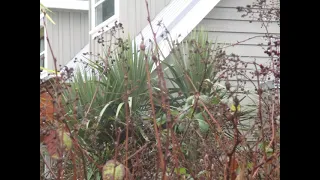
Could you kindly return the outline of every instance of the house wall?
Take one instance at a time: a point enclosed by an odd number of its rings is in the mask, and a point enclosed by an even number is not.
[[[265,28],[261,28],[261,22],[254,22],[250,23],[250,18],[246,17],[242,18],[241,16],[243,13],[237,11],[236,7],[241,6],[251,5],[256,0],[221,0],[209,14],[200,22],[196,28],[204,28],[208,33],[209,38],[213,41],[217,39],[217,43],[229,43],[233,44],[247,39],[251,37],[258,36],[264,36],[266,32]],[[271,61],[265,53],[264,55],[264,51],[258,44],[263,42],[266,46],[266,41],[264,41],[263,37],[259,37],[244,42],[237,45],[226,48],[225,50],[227,54],[233,53],[240,56],[240,60],[252,62],[255,58],[259,64],[266,64]],[[268,29],[269,33],[280,36],[280,26],[275,22],[269,25]],[[255,86],[251,83],[247,81],[245,88],[253,91]],[[231,85],[235,86],[236,82],[234,78],[231,78],[230,81]],[[248,72],[254,69],[256,67],[248,65]],[[252,102],[249,98],[245,98],[243,102]],[[257,85],[257,80],[252,81]],[[224,81],[220,83],[224,86]],[[255,95],[253,98],[256,99]],[[252,75],[248,76],[251,77]]]
[[[242,12],[237,12],[236,6],[246,6],[247,4],[251,4],[257,0],[221,0],[213,10],[199,23],[198,28],[201,26],[208,30],[209,34],[209,38],[213,39],[218,38],[218,43],[235,43],[242,40],[255,36],[263,36],[266,32],[265,28],[261,28],[261,22],[254,22],[250,23],[250,17],[241,18]],[[258,43],[262,43],[264,42],[262,38],[256,38],[251,40],[241,43],[235,47],[226,49],[226,52],[232,52],[241,56],[245,57],[250,56],[259,58],[263,58],[268,57],[262,52],[260,47],[256,47]],[[268,29],[269,33],[273,34],[280,35],[280,28],[276,22],[271,23]]]
[[[241,6],[245,6],[254,2],[256,0],[221,0],[209,14],[200,22],[196,28],[204,27],[208,32],[209,38],[214,41],[217,37],[217,43],[224,43],[233,44],[251,37],[257,36],[264,36],[266,32],[265,28],[261,28],[261,23],[253,21],[251,24],[248,17],[243,18],[240,16],[244,13],[238,13],[236,7]],[[119,21],[125,26],[125,37],[129,33],[132,38],[139,33],[147,24],[147,13],[144,0],[136,0],[124,1],[120,1],[120,10]],[[233,53],[241,56],[241,60],[252,62],[255,58],[257,62],[262,64],[270,62],[270,60],[262,48],[257,45],[261,43],[267,44],[262,37],[258,37],[244,42],[234,46],[229,47],[225,49],[227,54]],[[151,20],[171,1],[167,0],[148,0],[150,9]],[[98,53],[103,54],[103,47],[90,37],[90,51],[96,54]],[[269,24],[268,32],[280,36],[280,28],[276,22]],[[255,86],[251,83],[247,82],[245,87],[248,89],[253,90]],[[236,85],[235,79],[230,79],[232,85]],[[253,69],[255,67],[248,67],[248,71]],[[252,102],[247,98],[244,101]],[[258,99],[254,95],[252,99]],[[224,81],[220,83],[224,86]],[[253,81],[256,86],[256,82],[254,79]]]
[[[47,24],[47,29],[48,35],[52,48],[54,54],[57,59],[58,71],[59,69],[59,65],[63,66],[69,62],[84,46],[88,44],[89,40],[89,19],[87,11],[64,10],[58,9],[50,9],[54,12],[50,14],[50,15],[53,20],[56,24],[55,25],[49,22]],[[47,55],[48,69],[54,69],[53,57],[50,50],[48,45],[47,48]]]
[[[128,37],[129,34],[132,40],[133,36],[134,37],[148,24],[147,19],[147,12],[145,2],[145,0],[119,0],[119,9],[120,7],[119,14],[119,22],[123,24],[124,30],[123,38],[124,37]],[[149,8],[151,19],[151,20],[154,19],[157,14],[167,5],[168,5],[171,0],[148,0]],[[96,54],[98,53],[102,54],[103,50],[101,44],[98,44],[91,36],[90,41],[90,51]],[[103,35],[105,39],[107,39],[106,34],[106,33]],[[89,9],[91,10],[91,2],[90,5]],[[92,23],[94,22],[89,22]]]

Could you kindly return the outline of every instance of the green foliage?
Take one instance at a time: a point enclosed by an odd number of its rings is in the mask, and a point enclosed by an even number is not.
[[[149,143],[153,145],[149,152],[145,151],[138,155],[139,163],[150,166],[149,162],[153,162],[151,157],[156,145],[154,128],[150,113],[151,111],[147,83],[147,72],[152,73],[151,69],[154,65],[150,51],[138,51],[136,43],[131,44],[130,38],[125,41],[118,37],[116,46],[111,53],[106,53],[98,59],[88,59],[89,70],[84,69],[76,72],[67,89],[62,94],[65,111],[72,118],[67,121],[68,125],[80,127],[72,135],[77,139],[80,146],[84,147],[94,162],[101,165],[107,161],[114,158],[114,154],[118,153],[119,164],[116,169],[119,179],[123,178],[125,172],[124,153],[135,154],[143,146]],[[246,122],[253,119],[255,109],[249,109],[242,106],[236,110],[230,106],[228,112],[228,103],[224,103],[230,98],[230,92],[214,84],[220,79],[216,76],[220,70],[220,56],[216,52],[217,44],[209,41],[207,33],[202,30],[192,34],[185,40],[180,43],[172,44],[172,53],[161,63],[167,82],[170,86],[168,96],[170,103],[169,112],[171,113],[174,132],[168,130],[166,126],[168,122],[165,108],[161,104],[160,97],[161,91],[157,84],[158,76],[152,79],[152,88],[156,114],[156,123],[155,127],[159,127],[163,150],[165,150],[164,142],[168,142],[168,157],[174,159],[175,147],[180,153],[178,157],[189,163],[174,165],[169,161],[167,168],[171,171],[167,173],[179,174],[183,177],[191,178],[192,171],[198,171],[193,175],[202,177],[211,177],[209,171],[193,166],[189,167],[185,165],[197,163],[200,159],[209,163],[208,152],[200,152],[199,149],[211,148],[218,152],[224,153],[216,137],[228,137],[221,140],[228,140],[235,139],[234,130],[235,117],[239,118],[237,126],[239,130],[248,131],[250,127]],[[99,169],[86,159],[87,167],[87,179],[106,179],[112,177],[115,164],[112,160],[105,164],[102,175],[99,173]],[[126,124],[126,118],[130,118],[130,133],[134,138],[124,139]],[[266,142],[259,147],[270,157],[273,152],[273,148],[266,148],[268,143]],[[220,123],[224,133],[217,132],[215,120]],[[116,144],[118,126],[123,130],[120,134],[120,142]],[[128,152],[124,147],[123,141],[130,142]],[[178,145],[173,144],[173,134],[178,141]],[[129,107],[129,115],[126,116],[126,107]],[[237,146],[236,151],[242,150]],[[147,62],[149,69],[145,69]]]
[[[215,55],[214,49],[217,47],[216,44],[209,41],[207,33],[202,30],[199,32],[193,32],[187,39],[182,41],[181,43],[173,44],[171,54],[164,60],[163,64],[165,65],[166,69],[165,73],[167,78],[173,87],[169,89],[171,93],[177,93],[179,92],[183,94],[186,99],[195,92],[195,88],[199,91],[206,92],[210,92],[211,87],[214,82],[214,79],[217,73]],[[186,77],[187,74],[190,77],[191,81]]]
[[[112,157],[113,150],[106,154],[104,149],[113,149],[113,144],[116,140],[116,136],[115,127],[120,127],[124,128],[125,121],[124,94],[128,91],[130,113],[134,119],[133,124],[142,121],[141,116],[145,111],[143,105],[148,103],[148,98],[146,82],[145,53],[139,53],[135,45],[129,44],[130,40],[123,42],[119,42],[118,46],[113,53],[108,55],[108,59],[109,69],[105,69],[106,65],[100,63],[104,61],[96,61],[88,59],[90,69],[85,69],[79,70],[75,73],[69,88],[63,92],[63,101],[67,112],[75,118],[69,121],[70,125],[81,124],[81,127],[78,133],[78,137],[83,145],[88,146],[89,151],[97,156],[100,162],[104,159]],[[127,74],[128,84],[125,88],[125,74]],[[148,59],[150,72],[153,62]],[[139,126],[137,132],[143,133]],[[75,98],[76,101],[72,102]]]

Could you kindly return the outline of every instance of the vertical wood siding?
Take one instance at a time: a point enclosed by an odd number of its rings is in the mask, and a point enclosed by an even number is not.
[[[57,65],[63,66],[69,62],[83,47],[89,43],[89,25],[88,20],[89,22],[88,12],[84,11],[62,10],[52,9],[53,13],[51,15],[52,19],[55,21],[55,25],[49,22],[47,24],[47,29],[48,35],[54,54],[58,60]],[[48,69],[54,69],[53,57],[52,56],[48,46]]]

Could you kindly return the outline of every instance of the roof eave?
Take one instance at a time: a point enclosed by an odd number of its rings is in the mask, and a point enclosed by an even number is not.
[[[89,3],[88,1],[84,1],[70,0],[69,1],[65,0],[41,0],[41,3],[48,8],[54,9],[58,9],[75,10],[79,10],[88,11],[89,9]]]

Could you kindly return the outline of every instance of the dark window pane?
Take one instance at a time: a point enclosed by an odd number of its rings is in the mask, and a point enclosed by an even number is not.
[[[95,10],[96,17],[95,22],[96,20],[96,26],[100,24],[111,17],[115,14],[114,0],[105,0],[105,1],[97,6]]]
[[[41,28],[40,31],[40,53],[44,51],[44,28]]]
[[[44,54],[40,56],[40,67],[44,67],[44,58],[45,58]]]
[[[40,41],[40,53],[44,51],[44,38],[41,38]]]

